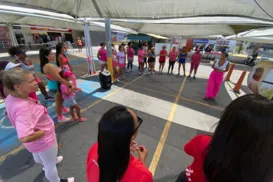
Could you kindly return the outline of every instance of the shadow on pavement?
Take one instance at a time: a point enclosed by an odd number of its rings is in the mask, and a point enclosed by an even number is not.
[[[25,150],[26,149],[20,151],[15,155],[8,156],[5,161],[1,164],[0,170],[0,174],[3,180],[6,180],[11,178],[21,173],[30,168],[35,164],[32,154]]]

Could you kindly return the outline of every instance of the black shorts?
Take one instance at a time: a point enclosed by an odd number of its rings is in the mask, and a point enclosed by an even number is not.
[[[155,58],[151,57],[148,58],[148,63],[154,63],[155,62]]]

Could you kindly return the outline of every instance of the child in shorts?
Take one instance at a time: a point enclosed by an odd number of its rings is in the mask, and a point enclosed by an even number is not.
[[[80,107],[77,103],[75,99],[75,93],[77,90],[78,89],[73,87],[71,88],[63,84],[60,84],[59,89],[62,94],[62,96],[64,100],[64,102],[68,105],[70,109],[70,113],[73,120],[76,121],[82,122],[87,121],[87,118],[82,118],[81,115]],[[72,82],[71,79],[71,75],[74,73],[67,71],[63,72],[61,72],[60,75],[61,77],[70,82]],[[74,109],[76,110],[76,114],[75,116]]]

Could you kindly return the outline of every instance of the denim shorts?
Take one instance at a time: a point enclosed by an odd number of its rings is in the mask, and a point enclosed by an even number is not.
[[[66,104],[70,107],[75,106],[77,103],[74,96],[73,97],[65,99],[64,100]]]

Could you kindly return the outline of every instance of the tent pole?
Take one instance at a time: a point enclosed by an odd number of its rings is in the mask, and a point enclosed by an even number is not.
[[[7,24],[9,31],[11,43],[12,46],[18,46],[19,45],[17,41],[13,27],[13,25],[9,23],[10,24]]]
[[[112,54],[112,42],[111,25],[111,20],[108,18],[106,18],[105,21],[105,40],[107,51],[107,68],[111,74],[111,75],[112,82],[116,80],[114,80],[113,72],[112,59],[113,61]]]
[[[84,23],[84,33],[86,48],[87,61],[88,67],[88,74],[91,75],[92,75],[93,67],[92,69],[93,65],[92,67],[92,60],[93,62],[91,55],[92,57],[92,52],[91,48],[92,50],[91,44],[91,40],[88,27],[88,23],[85,18]]]

